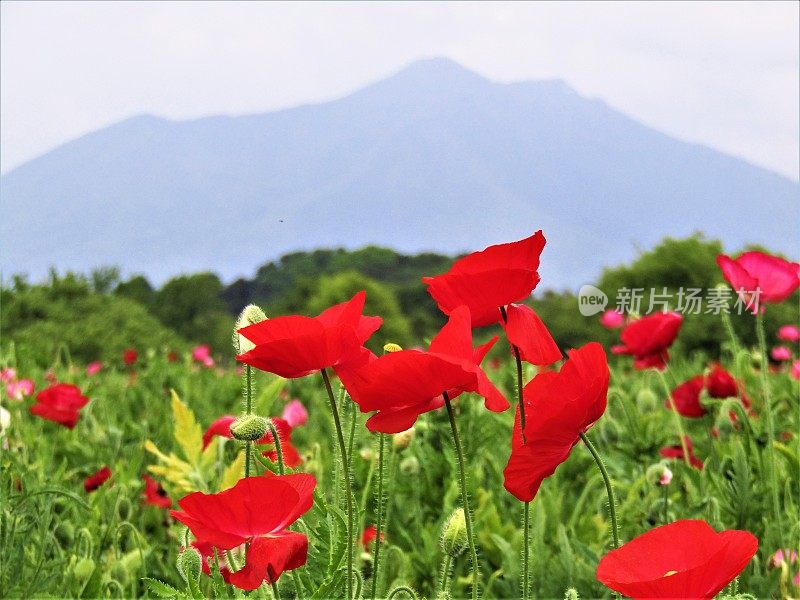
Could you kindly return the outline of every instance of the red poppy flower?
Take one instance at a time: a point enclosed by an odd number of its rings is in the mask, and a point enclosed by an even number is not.
[[[172,501],[168,496],[161,484],[147,475],[142,475],[145,485],[144,493],[145,503],[162,508],[170,508],[172,505]]]
[[[664,458],[684,460],[684,452],[681,444],[665,447],[660,449],[659,454]],[[704,465],[703,461],[697,458],[694,454],[692,441],[688,435],[684,437],[689,455],[689,461],[692,467],[699,469],[703,469]]]
[[[527,305],[511,304],[506,307],[507,321],[500,321],[506,332],[508,342],[519,349],[521,359],[532,364],[542,366],[551,364],[561,359],[562,354],[545,325],[534,311]]]
[[[706,388],[709,395],[713,398],[722,399],[730,397],[735,397],[739,395],[739,390],[736,381],[732,375],[718,364],[714,364],[706,377]]]
[[[87,493],[95,491],[111,477],[112,473],[108,466],[104,466],[104,467],[84,480],[84,489]]]
[[[668,356],[667,350],[675,340],[683,320],[682,315],[674,312],[664,312],[650,315],[629,323],[623,330],[621,334],[622,345],[612,347],[612,352],[616,354],[627,354],[635,356],[634,367],[640,370],[651,367],[664,370]]]
[[[279,418],[270,418],[276,429],[281,443],[284,464],[292,469],[302,464],[302,457],[295,447],[291,443],[291,428],[286,420]],[[224,416],[215,420],[203,434],[203,450],[205,450],[211,442],[214,436],[218,436],[233,439],[230,427],[238,418],[234,416]],[[254,442],[258,444],[274,444],[272,432],[268,429],[262,438]],[[277,449],[273,448],[262,453],[273,462],[277,462]]]
[[[274,373],[287,378],[301,377],[328,367],[332,367],[358,358],[363,344],[381,326],[382,318],[361,315],[367,294],[361,290],[350,301],[330,307],[316,317],[293,315],[268,319],[238,330],[240,334],[255,345],[253,349],[236,357],[241,362],[262,370]]]
[[[546,241],[540,230],[528,238],[515,242],[490,246],[484,250],[470,254],[457,260],[448,272],[434,277],[424,277],[423,281],[442,312],[449,316],[458,306],[469,306],[473,327],[480,327],[501,321],[500,307],[522,301],[529,296],[540,280],[538,272],[539,258]]]
[[[480,363],[498,338],[492,338],[488,343],[473,349],[469,309],[464,305],[453,310],[447,323],[432,341],[427,352],[419,350],[404,350],[383,355],[379,358],[371,355],[364,359],[367,363],[359,368],[337,368],[336,371],[353,400],[358,404],[362,412],[379,411],[366,422],[368,429],[385,433],[396,433],[407,430],[413,425],[420,414],[440,408],[444,405],[444,392],[451,400],[463,392],[475,392],[484,398],[486,408],[500,413],[510,405],[480,367]]]
[[[374,526],[369,526],[364,529],[362,536],[362,544],[365,548],[369,548],[370,544],[377,538],[377,528]],[[381,543],[385,542],[385,532],[381,532]]]
[[[136,362],[138,358],[138,353],[136,349],[131,348],[123,351],[123,360],[124,364],[128,365],[132,365]]]
[[[178,360],[178,356],[177,352],[171,351],[169,352],[168,352],[166,357],[168,362],[173,363],[177,361]]]
[[[316,479],[310,474],[292,474],[281,476],[264,476],[244,478],[232,488],[215,494],[193,493],[178,501],[181,511],[171,511],[172,516],[189,528],[198,540],[220,550],[229,550],[248,543],[245,565],[239,570],[230,574],[230,583],[243,590],[254,590],[264,582],[274,583],[284,571],[300,567],[306,562],[308,541],[305,535],[286,529],[312,507]]]
[[[69,384],[54,384],[39,392],[36,397],[36,403],[30,407],[31,414],[56,422],[70,429],[74,428],[80,417],[80,409],[87,404],[89,400],[81,394],[81,390],[76,386]]]
[[[701,599],[712,598],[734,579],[747,565],[758,549],[758,539],[748,531],[728,530],[718,533],[703,520],[680,520],[651,530],[605,555],[598,564],[596,575],[598,580],[611,589],[631,598],[684,598]]]
[[[543,480],[554,472],[558,466],[568,458],[571,450],[580,438],[580,434],[589,429],[605,412],[610,374],[605,353],[600,343],[592,342],[579,349],[569,351],[567,360],[559,372],[547,372],[539,374],[524,387],[523,394],[526,415],[525,442],[523,444],[518,409],[512,437],[512,452],[504,471],[504,486],[510,493],[523,502],[529,502],[535,497]]]
[[[737,259],[732,259],[725,255],[719,255],[716,262],[722,271],[724,277],[735,291],[749,303],[754,313],[758,306],[764,303],[780,303],[787,299],[800,285],[800,264],[787,261],[782,258],[756,251],[742,253]],[[758,297],[753,296],[758,290]]]
[[[698,418],[704,416],[707,412],[700,402],[700,396],[704,388],[705,382],[705,378],[702,374],[690,379],[676,387],[671,394],[677,412],[682,416],[689,418]],[[665,407],[672,409],[669,399],[665,401]]]

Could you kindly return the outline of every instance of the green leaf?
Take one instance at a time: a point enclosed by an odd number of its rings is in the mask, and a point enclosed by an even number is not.
[[[193,464],[197,464],[202,450],[202,428],[196,420],[195,415],[186,404],[182,402],[175,391],[171,389],[171,404],[175,422],[174,433],[174,437],[183,451],[186,458]]]
[[[181,596],[181,592],[168,584],[157,579],[149,578],[146,577],[142,579],[149,591],[162,598],[175,598]]]

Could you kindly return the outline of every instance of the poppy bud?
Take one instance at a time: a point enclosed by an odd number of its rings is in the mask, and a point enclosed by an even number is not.
[[[726,439],[735,429],[734,422],[731,418],[731,414],[735,414],[726,407],[726,403],[724,403],[715,420],[714,429],[722,439]]]
[[[131,505],[130,501],[126,498],[120,498],[117,504],[116,509],[118,515],[120,520],[124,521],[128,519],[131,513]]]
[[[659,463],[650,466],[646,471],[646,479],[650,485],[668,485],[672,478],[672,471],[663,463]]]
[[[176,562],[177,568],[184,581],[188,584],[190,580],[199,581],[201,568],[201,556],[196,548],[189,546],[188,548],[184,548],[179,554]]]
[[[89,578],[95,570],[95,562],[90,557],[83,557],[77,561],[73,568],[73,575],[79,580],[84,580]]]
[[[390,353],[402,351],[402,347],[399,345],[395,343],[388,343],[383,346],[383,349],[384,353]]]
[[[257,415],[249,414],[238,418],[230,427],[231,434],[235,439],[243,441],[254,441],[258,440],[264,436],[268,428],[267,419]]]
[[[262,309],[252,304],[245,307],[238,317],[233,331],[232,342],[236,353],[243,354],[255,347],[255,344],[245,338],[238,333],[239,330],[250,325],[263,321],[267,319],[266,315]]]
[[[400,462],[400,469],[403,474],[410,475],[416,475],[419,471],[419,460],[415,457],[411,456],[404,459]]]
[[[654,392],[648,388],[643,388],[636,394],[636,403],[640,412],[645,413],[651,412],[657,408],[658,400]]]
[[[358,452],[361,458],[366,461],[372,461],[375,457],[375,453],[373,449],[369,447],[364,447]]]
[[[444,524],[440,538],[440,546],[443,552],[452,558],[455,558],[465,551],[468,545],[465,514],[463,508],[457,508],[451,515]]]
[[[393,435],[393,448],[398,451],[405,450],[410,444],[413,439],[415,431],[414,426],[404,431]]]
[[[564,600],[579,600],[579,595],[576,589],[572,588],[569,588],[565,591]]]
[[[69,546],[74,542],[74,527],[72,523],[68,521],[61,521],[56,527],[54,531],[54,535],[62,547]]]

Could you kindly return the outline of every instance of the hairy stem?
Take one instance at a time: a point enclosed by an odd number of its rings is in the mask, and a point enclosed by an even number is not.
[[[612,536],[613,540],[614,548],[619,548],[619,544],[618,525],[616,511],[616,502],[614,493],[609,475],[602,459],[593,445],[585,433],[580,433],[580,436],[592,455],[601,473],[605,484],[609,503],[609,511],[611,519]]]
[[[279,472],[280,476],[285,474],[285,468],[283,455],[282,446],[277,430],[274,424],[271,419],[267,419],[268,427],[272,435],[276,451]]]
[[[246,413],[248,415],[252,413],[252,398],[253,394],[252,383],[252,367],[248,364],[245,369],[245,391]],[[245,469],[245,477],[250,477],[252,459],[253,445],[253,441],[247,441],[246,444]]]
[[[661,382],[667,397],[675,421],[675,425],[680,439],[680,444],[682,448],[684,461],[687,466],[691,468],[690,454],[689,451],[685,433],[679,412],[672,396],[672,392],[664,374],[661,370],[657,370]]]
[[[473,532],[471,511],[469,505],[469,500],[467,487],[464,456],[460,441],[454,413],[450,400],[446,392],[443,395],[447,410],[452,432],[454,444],[458,462],[460,490],[465,517],[466,530],[468,539],[471,560],[472,580],[471,592],[473,600],[477,600],[479,588],[478,559]]]
[[[348,600],[353,598],[353,585],[352,581],[353,567],[353,506],[351,490],[349,462],[343,433],[336,400],[333,392],[327,370],[324,368],[320,371],[322,376],[329,399],[336,430],[342,465],[342,469],[345,483],[344,488],[347,512],[347,565],[348,567],[346,579],[347,583],[347,596]]]
[[[379,577],[379,560],[382,543],[381,539],[383,528],[383,491],[384,469],[383,459],[385,442],[385,434],[379,432],[378,477],[376,527],[376,533],[374,559],[372,576],[371,591],[371,598],[374,600],[377,596],[377,589]]]

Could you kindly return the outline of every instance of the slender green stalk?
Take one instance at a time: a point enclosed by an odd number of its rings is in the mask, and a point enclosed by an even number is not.
[[[723,323],[730,340],[732,353],[735,361],[737,360],[740,348],[737,336],[735,334],[729,314],[724,310],[720,312]]]
[[[529,579],[529,557],[530,535],[529,514],[530,502],[525,502],[523,512],[523,562],[522,585],[522,596],[523,600],[527,600],[528,597],[530,584]]]
[[[775,434],[769,382],[767,377],[768,363],[763,315],[759,310],[756,316],[756,327],[761,358],[760,375],[761,384],[764,401],[764,410],[767,432],[766,452],[768,466],[772,506],[778,531],[778,538],[781,543],[780,547],[784,547],[783,540],[783,522],[780,506],[774,449]]]
[[[456,424],[454,412],[449,398],[446,391],[443,396],[447,410],[452,432],[454,444],[458,462],[460,490],[461,494],[465,517],[465,521],[472,565],[471,564],[472,576],[472,599],[477,600],[478,596],[479,586],[478,559],[473,532],[471,511],[469,506],[464,457]]]
[[[280,600],[280,596],[278,590],[276,581],[271,581],[270,583],[274,600]]]
[[[383,492],[384,470],[383,460],[385,441],[385,434],[379,432],[378,475],[376,529],[376,533],[374,559],[371,586],[371,598],[374,600],[377,596],[377,589],[379,577],[379,564],[380,552],[382,544],[383,518]]]
[[[675,425],[680,439],[680,443],[683,451],[683,456],[685,464],[691,468],[690,454],[689,451],[685,433],[679,412],[672,396],[672,392],[664,374],[661,370],[657,370],[661,382],[666,394],[675,421]]]
[[[252,398],[253,394],[252,385],[252,368],[250,365],[246,365],[245,370],[245,390],[246,412],[248,415],[252,413]],[[250,476],[253,448],[253,442],[248,440],[246,444],[245,471],[245,478]]]
[[[268,427],[272,435],[276,451],[279,472],[280,476],[285,474],[285,468],[282,447],[278,432],[274,424],[271,419],[267,419]]]
[[[523,370],[520,352],[516,345],[512,345],[512,350],[515,357],[516,366],[517,386],[518,405],[520,413],[520,422],[523,444],[526,443],[525,429],[526,419],[524,404],[522,400],[523,396]],[[501,305],[500,310],[502,318],[505,324],[508,321],[507,314],[505,307]]]
[[[616,502],[614,493],[609,475],[602,459],[593,445],[585,433],[580,433],[581,438],[589,450],[599,468],[605,484],[609,503],[609,511],[611,518],[612,535],[614,548],[619,548],[619,544],[618,525],[616,511]]]
[[[440,580],[439,585],[439,596],[447,591],[449,584],[449,576],[451,565],[451,557],[449,554],[445,554],[442,566],[442,571]]]
[[[353,599],[353,506],[351,490],[349,462],[343,433],[336,400],[331,385],[327,370],[323,368],[320,372],[322,376],[329,399],[336,431],[341,457],[343,474],[345,483],[344,489],[346,502],[347,514],[347,565],[348,567],[346,579],[347,583],[347,596],[348,600]]]

